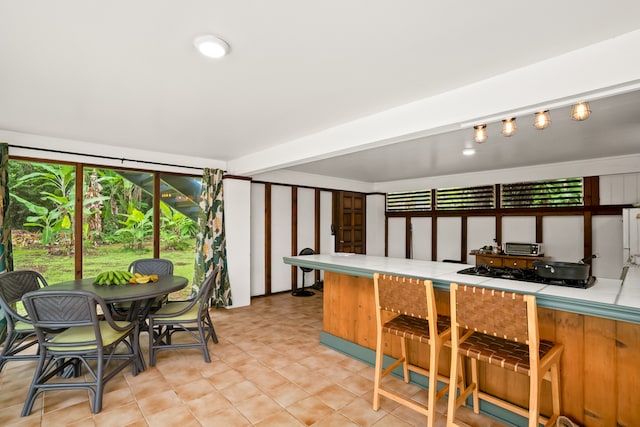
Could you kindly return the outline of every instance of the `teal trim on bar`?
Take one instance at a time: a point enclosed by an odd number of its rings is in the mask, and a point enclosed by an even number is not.
[[[321,330],[320,343],[338,352],[346,355],[362,362],[370,366],[375,366],[375,351],[328,333]],[[528,420],[521,416],[485,401],[480,401],[480,410],[481,413],[513,427],[524,427],[528,426]],[[423,388],[427,389],[428,377],[412,372],[410,375],[410,383]],[[391,374],[402,379],[403,375],[401,367],[397,367]],[[385,355],[383,364],[386,366],[391,363],[394,359]],[[472,402],[470,397],[467,402],[467,406],[471,407]],[[438,382],[438,390],[445,384]]]
[[[603,303],[595,301],[589,301],[557,296],[553,296],[535,293],[537,305],[541,307],[597,317],[626,322],[640,324],[640,312],[637,308],[614,304]],[[348,275],[370,278],[372,278],[375,271],[369,268],[356,267],[302,259],[303,257],[283,257],[284,263],[290,265],[340,273]],[[451,282],[432,277],[419,277],[408,274],[408,276],[432,280],[434,288],[448,291]],[[487,287],[486,285],[479,284],[474,286]],[[460,284],[465,284],[461,280]]]

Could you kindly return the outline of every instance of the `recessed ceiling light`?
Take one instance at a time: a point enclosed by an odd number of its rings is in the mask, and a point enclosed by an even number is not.
[[[230,48],[229,44],[222,39],[213,35],[204,35],[194,38],[194,44],[200,53],[206,57],[215,59],[223,57],[227,54]]]
[[[475,154],[475,149],[471,148],[467,148],[463,150],[462,154],[466,156],[470,156]]]

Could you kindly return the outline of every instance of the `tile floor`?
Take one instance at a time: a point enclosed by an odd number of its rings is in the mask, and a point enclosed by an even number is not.
[[[311,297],[294,297],[287,293],[253,299],[250,307],[213,310],[212,314],[220,344],[210,346],[212,363],[206,364],[200,351],[192,349],[159,352],[157,365],[133,377],[128,368],[107,384],[100,414],[91,414],[88,393],[84,391],[54,391],[44,393],[38,398],[30,417],[19,417],[35,363],[31,361],[8,363],[0,374],[0,426],[318,426],[421,426],[426,424],[424,417],[383,397],[380,410],[372,411],[373,368],[318,344],[322,321],[322,291]],[[476,416],[464,407],[460,417],[469,426],[496,427],[504,425],[486,417]],[[426,394],[419,388],[391,378],[415,398],[426,401]],[[446,402],[440,401],[437,425],[444,426]],[[143,333],[140,338],[146,356],[147,335]]]

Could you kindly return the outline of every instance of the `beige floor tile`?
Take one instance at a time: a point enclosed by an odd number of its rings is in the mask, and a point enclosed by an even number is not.
[[[271,427],[275,426],[282,427],[301,427],[306,425],[298,420],[292,415],[288,412],[283,410],[255,424],[255,426],[260,427]]]
[[[340,413],[360,426],[370,426],[377,422],[388,413],[380,409],[378,411],[374,411],[370,402],[361,398],[357,398],[349,404],[339,410]]]
[[[187,402],[198,399],[211,393],[216,391],[214,387],[208,379],[200,377],[199,379],[186,383],[179,384],[174,386],[174,390],[178,396],[182,401]]]
[[[128,404],[118,405],[114,402],[112,402],[108,406],[106,400],[104,407],[107,408],[98,414],[95,414],[93,419],[97,427],[118,427],[131,424],[137,422],[144,422],[146,425],[142,412],[135,401],[130,400]]]
[[[305,425],[311,425],[331,415],[335,411],[318,398],[314,396],[309,397],[299,401],[287,407],[287,410]]]
[[[357,397],[354,393],[337,384],[330,384],[330,385],[320,390],[314,395],[334,410],[338,410],[350,403]]]
[[[306,391],[302,389],[298,386],[290,382],[285,383],[277,386],[267,391],[267,395],[273,398],[273,400],[283,407],[287,407],[298,401],[302,400],[308,397],[309,395]]]
[[[260,395],[244,400],[236,405],[235,408],[246,418],[252,423],[256,423],[281,411],[283,408],[270,398],[264,395]]]
[[[146,417],[150,426],[157,427],[174,427],[178,426],[183,427],[196,427],[201,425],[196,418],[190,411],[187,406],[180,405],[176,405],[162,411]]]

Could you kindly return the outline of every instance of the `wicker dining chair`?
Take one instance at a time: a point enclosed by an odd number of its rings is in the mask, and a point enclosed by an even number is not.
[[[435,298],[432,281],[375,273],[374,278],[377,330],[373,407],[377,411],[380,406],[380,395],[391,399],[426,416],[428,427],[435,424],[436,401],[444,396],[448,390],[449,378],[438,374],[439,356],[444,345],[448,342],[451,332],[449,317],[437,315]],[[401,365],[403,369],[403,378],[405,383],[410,382],[410,371],[428,376],[428,399],[427,406],[403,395],[396,389],[383,386],[382,379]],[[410,340],[420,344],[428,345],[429,369],[418,366],[410,360],[407,349]],[[385,351],[391,344],[385,338],[400,336],[401,356],[387,367],[383,366]],[[438,380],[446,385],[437,391]]]
[[[537,306],[535,296],[452,283],[450,288],[452,364],[451,376],[457,375],[461,360],[465,358],[471,360],[471,381],[469,385],[460,390],[460,394],[450,393],[448,403],[448,426],[455,425],[456,408],[465,403],[468,396],[473,395],[473,411],[479,414],[479,400],[484,400],[527,418],[529,427],[538,427],[540,421],[548,426],[554,426],[560,413],[560,360],[563,349],[563,345],[539,339]],[[529,380],[529,408],[523,408],[483,391],[478,372],[478,362],[494,365],[526,376]],[[549,380],[551,384],[551,395],[552,413],[550,417],[540,417],[541,388],[543,380]]]
[[[149,342],[149,366],[155,366],[157,352],[163,350],[189,348],[201,348],[206,362],[210,364],[210,357],[207,345],[210,338],[215,343],[219,343],[209,311],[209,302],[213,294],[215,281],[219,272],[218,266],[206,278],[193,299],[182,301],[170,301],[154,313],[148,314]],[[189,341],[173,342],[173,334],[179,334]]]
[[[159,258],[145,258],[137,259],[129,264],[128,271],[132,273],[139,273],[145,275],[155,274],[159,276],[169,276],[173,275],[174,269],[174,265],[171,260]],[[147,305],[140,317],[141,325],[141,329],[146,329],[146,324],[143,319],[146,317],[146,311],[155,312],[168,301],[168,295],[164,295],[156,298]],[[127,319],[129,316],[130,303],[117,303],[110,306],[114,318],[119,319]]]
[[[103,299],[92,292],[79,290],[41,290],[27,293],[22,298],[34,326],[40,347],[37,366],[22,411],[22,416],[28,416],[38,395],[44,391],[84,389],[89,391],[93,397],[91,408],[93,413],[101,412],[102,398],[105,384],[130,364],[133,376],[137,375],[142,366],[139,351],[138,335],[139,337],[138,322],[114,321],[111,316]],[[69,368],[75,373],[76,377],[68,378]],[[98,306],[103,311],[98,314]],[[87,371],[81,376],[82,369]]]
[[[24,351],[37,344],[36,334],[31,321],[26,314],[18,313],[17,304],[26,293],[48,286],[46,281],[40,273],[30,270],[18,270],[0,274],[0,305],[5,314],[7,329],[6,338],[0,356],[0,373],[8,361],[19,360],[38,359],[38,354]]]

